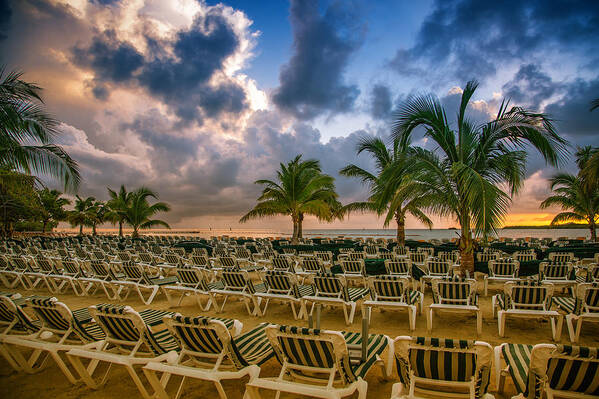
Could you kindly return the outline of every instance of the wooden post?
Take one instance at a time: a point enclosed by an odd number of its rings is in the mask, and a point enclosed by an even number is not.
[[[362,337],[361,358],[362,362],[365,362],[367,358],[367,352],[369,333],[369,317],[370,307],[365,307],[362,322]]]

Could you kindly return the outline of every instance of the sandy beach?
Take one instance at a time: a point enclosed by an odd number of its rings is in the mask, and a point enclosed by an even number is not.
[[[483,340],[494,346],[505,342],[530,344],[551,343],[551,330],[548,322],[538,322],[525,319],[507,319],[505,338],[498,337],[497,320],[492,318],[491,295],[497,292],[498,286],[490,285],[488,297],[481,296],[479,300],[483,313],[483,335],[476,337],[475,317],[446,314],[434,317],[432,334],[427,334],[425,315],[418,315],[415,333],[411,333],[408,327],[407,314],[393,312],[373,313],[371,321],[371,332],[385,334],[393,338],[402,335],[425,336]],[[124,369],[115,368],[105,387],[97,391],[87,388],[84,384],[71,385],[52,361],[40,374],[31,375],[14,372],[3,359],[0,363],[0,397],[7,398],[35,399],[46,398],[64,399],[77,398],[103,399],[119,397],[126,398],[141,397],[130,378]],[[248,316],[244,306],[241,302],[229,302],[220,316],[235,318],[243,322],[245,331],[264,321],[282,324],[308,326],[306,321],[295,321],[288,306],[274,303],[269,308],[267,315],[261,318]],[[202,313],[192,299],[185,299],[181,307],[171,308],[161,293],[150,306],[145,305],[133,294],[126,303],[138,311],[148,308],[175,311],[191,316],[196,315],[216,316],[214,310]],[[367,376],[368,388],[368,398],[390,398],[392,384],[398,382],[395,365],[392,380],[384,381],[380,369],[374,367]],[[323,310],[321,328],[342,331],[361,331],[361,314],[357,313],[354,323],[346,327],[341,309]],[[210,382],[190,381],[182,397],[209,398],[217,393]],[[108,301],[105,296],[79,297],[66,294],[58,297],[73,310]],[[599,346],[599,324],[585,323],[580,340],[582,346]],[[238,399],[243,397],[245,380],[223,382],[229,398]],[[273,357],[261,367],[261,376],[277,376],[281,366]],[[517,393],[509,379],[506,380],[505,396],[496,395],[493,372],[489,391],[498,398],[509,398]],[[23,295],[49,295],[46,290],[25,291],[15,290]],[[569,344],[565,322],[560,343]],[[432,302],[430,287],[425,293],[425,307]],[[272,392],[263,392],[265,398],[275,397]],[[482,281],[478,280],[480,293],[482,291]],[[282,395],[284,399],[294,397]]]

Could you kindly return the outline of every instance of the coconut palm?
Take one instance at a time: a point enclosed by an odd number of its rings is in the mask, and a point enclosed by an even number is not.
[[[339,171],[341,175],[360,178],[370,189],[370,195],[367,201],[350,203],[342,208],[346,212],[375,212],[379,215],[386,214],[384,226],[388,226],[392,218],[397,223],[396,236],[399,245],[405,245],[405,217],[409,213],[428,227],[432,229],[432,221],[422,212],[421,207],[428,205],[429,198],[420,189],[420,184],[409,176],[411,149],[408,145],[400,145],[399,140],[393,140],[392,147],[388,148],[381,138],[367,137],[360,140],[357,147],[357,153],[367,152],[373,157],[377,171],[373,173],[353,164],[348,165]],[[384,172],[391,169],[397,172],[393,177]],[[384,178],[388,176],[392,178]]]
[[[55,138],[59,135],[59,122],[45,112],[40,94],[41,88],[34,84],[21,80],[22,73],[17,71],[6,73],[4,67],[0,67],[0,167],[30,174],[52,178],[63,184],[66,190],[71,191],[78,187],[80,177],[77,164],[62,148],[54,143]]]
[[[44,233],[48,224],[52,221],[58,222],[66,219],[68,213],[64,210],[64,206],[71,204],[70,200],[62,197],[62,194],[59,190],[44,188],[37,192],[41,203],[41,218],[43,226],[41,231]]]
[[[142,187],[128,194],[130,200],[126,207],[124,221],[133,228],[132,237],[136,238],[139,237],[139,229],[148,229],[159,226],[171,228],[165,221],[150,218],[158,212],[166,212],[170,211],[170,206],[166,203],[160,201],[150,205],[148,198],[158,199],[158,195],[148,188]]]
[[[577,164],[580,170],[578,176],[570,174],[564,173],[557,174],[550,179],[551,188],[555,194],[549,197],[539,205],[542,209],[554,206],[559,206],[564,211],[557,214],[553,219],[551,223],[553,225],[571,221],[578,222],[584,222],[588,224],[590,232],[591,240],[595,242],[597,240],[596,231],[596,226],[599,215],[599,186],[595,180],[595,184],[588,184],[585,180],[581,178],[581,173],[593,155],[597,153],[599,149],[588,146],[578,149],[576,154]]]
[[[121,186],[118,192],[116,192],[108,188],[110,199],[107,204],[110,209],[106,216],[108,220],[114,223],[118,223],[119,227],[119,237],[123,237],[123,224],[125,221],[126,214],[126,210],[129,204],[130,200],[131,193],[128,193],[124,185]]]
[[[89,223],[92,228],[92,235],[97,235],[97,226],[102,224],[107,221],[107,217],[110,211],[109,207],[104,202],[100,201],[95,201],[92,206],[88,209],[88,213]]]
[[[96,199],[93,197],[82,198],[78,195],[76,195],[75,204],[73,210],[68,213],[67,219],[73,228],[74,227],[79,226],[79,235],[83,235],[83,226],[92,226],[91,217],[92,212],[93,214],[93,209]]]
[[[254,183],[265,186],[258,200],[258,204],[240,219],[240,223],[244,223],[251,219],[280,215],[287,215],[291,217],[293,225],[292,243],[297,243],[299,238],[302,238],[304,215],[314,215],[320,220],[325,220],[329,221],[340,215],[341,204],[337,200],[334,183],[334,178],[322,172],[319,160],[301,160],[302,156],[298,155],[291,161],[286,164],[281,163],[276,180],[258,180]]]
[[[536,148],[550,165],[558,165],[566,154],[566,143],[556,132],[551,121],[546,115],[529,111],[519,107],[508,108],[509,101],[503,100],[496,116],[492,121],[478,125],[467,117],[466,112],[470,101],[478,86],[477,81],[469,81],[462,94],[455,129],[449,124],[447,115],[438,98],[431,95],[411,97],[401,105],[394,117],[393,128],[393,137],[403,143],[408,142],[417,128],[423,129],[425,137],[437,147],[433,151],[416,147],[414,158],[415,170],[420,170],[419,178],[438,199],[428,209],[441,216],[455,218],[460,225],[461,232],[458,244],[461,256],[462,271],[474,271],[474,237],[492,235],[503,221],[511,202],[511,196],[517,193],[522,185],[525,175],[526,156],[525,145]]]

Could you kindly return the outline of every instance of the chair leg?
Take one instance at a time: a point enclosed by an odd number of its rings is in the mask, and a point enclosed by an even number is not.
[[[501,379],[501,344],[500,346],[496,346],[494,349],[494,361],[496,376],[495,374],[496,382],[496,388],[497,392],[501,393],[503,390],[503,385]]]
[[[99,363],[98,359],[91,359],[90,363],[87,368],[83,364],[79,356],[73,356],[67,353],[67,357],[81,378],[85,385],[92,389],[96,390],[100,388],[105,384],[107,380],[113,364],[109,362],[106,372],[98,378],[95,379],[93,375],[95,370]]]
[[[484,295],[485,297],[488,296],[488,282],[487,278],[484,278]]]
[[[150,395],[145,386],[134,369],[132,365],[126,365],[125,367],[127,370],[130,376],[144,399],[152,399],[152,395]]]
[[[432,330],[433,309],[429,307],[427,310],[427,331],[429,332],[433,331]]]
[[[20,366],[8,349],[4,344],[0,343],[0,353],[13,369],[18,372],[18,371],[22,371],[22,366]]]
[[[409,306],[408,309],[409,322],[410,330],[413,331],[415,330],[416,316],[416,307],[414,306]]]
[[[166,387],[162,385],[156,375],[155,370],[150,370],[143,368],[143,372],[152,387],[154,392],[154,396],[159,399],[170,399],[170,397],[167,393],[165,389]],[[178,390],[178,394],[181,389],[185,378],[183,376],[183,380]]]
[[[482,313],[480,309],[478,309],[476,313],[477,323],[477,334],[480,335],[482,334]]]
[[[578,340],[574,329],[573,322],[573,317],[575,317],[571,314],[566,315],[566,323],[569,335],[570,341],[575,344]]]
[[[503,337],[504,336],[505,324],[505,315],[504,311],[500,310],[497,314],[498,320],[498,333],[500,337]]]
[[[497,317],[496,316],[497,311],[496,306],[496,298],[494,295],[492,298],[492,310],[493,318]]]
[[[366,381],[360,378],[357,382],[358,399],[366,399],[368,385]]]

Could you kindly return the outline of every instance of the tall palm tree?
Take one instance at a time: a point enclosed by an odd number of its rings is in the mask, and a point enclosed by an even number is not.
[[[97,235],[97,226],[102,224],[107,221],[107,216],[110,211],[108,207],[105,202],[99,201],[95,201],[92,206],[88,210],[88,216],[90,225],[92,228],[92,235]]]
[[[93,211],[93,207],[95,202],[96,201],[94,197],[81,198],[79,195],[76,195],[75,205],[73,210],[69,212],[67,218],[70,223],[73,227],[79,226],[79,235],[83,235],[83,226],[91,226],[91,220],[90,215]]]
[[[502,222],[509,208],[512,195],[516,194],[522,185],[525,175],[526,156],[525,145],[536,148],[550,165],[558,165],[566,152],[566,143],[556,132],[551,121],[546,115],[529,111],[519,107],[508,108],[508,101],[503,101],[494,120],[478,126],[465,115],[468,105],[478,86],[477,81],[469,81],[462,94],[455,131],[448,121],[447,115],[438,98],[430,95],[412,97],[402,104],[394,117],[393,128],[393,137],[407,143],[417,128],[423,128],[425,137],[436,145],[436,150],[415,149],[415,169],[421,171],[418,177],[438,199],[428,209],[441,216],[455,218],[460,225],[461,232],[458,244],[461,256],[462,271],[474,271],[474,239],[476,235],[485,237],[495,232]]]
[[[118,223],[119,227],[119,237],[123,237],[123,223],[125,222],[126,212],[128,206],[130,202],[131,193],[127,192],[127,191],[124,185],[121,186],[118,192],[116,192],[109,188],[107,188],[109,193],[110,199],[107,204],[110,210],[106,216],[108,220]]]
[[[599,215],[599,184],[596,180],[593,185],[583,179],[582,174],[587,164],[593,156],[599,152],[599,148],[594,148],[590,146],[578,148],[576,155],[577,164],[579,168],[579,172],[577,176],[571,174],[561,173],[554,176],[550,179],[551,187],[555,194],[549,197],[539,205],[543,209],[552,206],[559,206],[565,212],[561,212],[555,216],[551,223],[553,225],[570,221],[584,222],[588,224],[592,241],[597,242],[596,227]]]
[[[429,198],[420,188],[419,182],[410,178],[409,174],[411,149],[408,145],[400,145],[399,140],[393,140],[392,147],[388,148],[381,138],[367,137],[358,142],[357,153],[367,152],[374,158],[377,171],[372,173],[352,163],[339,171],[341,175],[359,178],[370,187],[370,195],[367,201],[350,203],[343,207],[344,212],[375,212],[379,215],[386,214],[384,226],[388,226],[392,218],[397,223],[396,236],[399,245],[405,245],[405,217],[409,213],[428,227],[432,229],[432,222],[420,209],[427,206]],[[386,178],[387,174],[384,172],[390,169],[397,171],[400,178]]]
[[[34,84],[26,82],[21,79],[22,73],[17,71],[6,73],[4,67],[0,67],[0,167],[52,178],[64,185],[65,190],[72,191],[78,187],[80,179],[77,163],[59,146],[54,143],[55,138],[60,134],[58,121],[45,112],[40,94],[41,88]]]
[[[71,204],[70,200],[62,197],[62,194],[59,190],[44,188],[38,192],[42,210],[41,215],[42,225],[43,223],[42,232],[44,233],[48,224],[52,221],[58,222],[66,219],[68,213],[64,210],[64,206]]]
[[[144,187],[142,187],[130,193],[129,194],[130,201],[127,205],[125,213],[124,221],[133,228],[132,237],[136,238],[139,237],[139,229],[149,229],[158,226],[171,227],[164,221],[150,218],[158,212],[166,212],[170,211],[170,206],[164,202],[157,202],[151,205],[148,200],[150,198],[158,199],[158,195],[149,189]]]
[[[335,191],[334,178],[322,172],[319,160],[301,160],[302,156],[298,155],[291,161],[286,164],[281,163],[276,180],[258,180],[254,183],[265,186],[258,200],[258,204],[240,219],[240,223],[244,223],[251,219],[280,215],[287,215],[291,217],[293,225],[292,243],[297,243],[299,238],[302,238],[304,215],[314,215],[320,220],[332,220],[340,215],[341,204],[337,200],[338,195]]]

